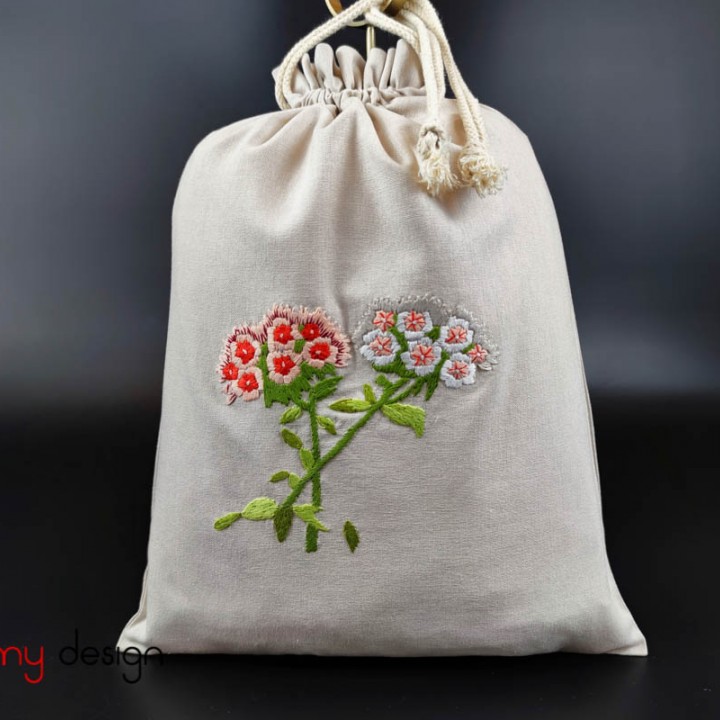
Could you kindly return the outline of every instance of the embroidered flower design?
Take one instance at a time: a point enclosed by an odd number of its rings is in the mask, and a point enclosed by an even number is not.
[[[470,327],[470,323],[466,320],[458,318],[453,316],[449,318],[447,325],[442,326],[440,330],[439,341],[445,350],[449,352],[458,352],[468,347],[473,341],[474,332]]]
[[[273,347],[286,347],[294,343],[299,336],[297,326],[288,322],[283,317],[279,317],[274,319],[272,324],[269,328],[268,333],[268,338],[269,344]]]
[[[239,367],[235,362],[227,361],[222,363],[219,370],[222,380],[231,381],[237,379],[239,374]]]
[[[443,365],[440,372],[440,378],[448,388],[459,388],[465,385],[469,385],[475,382],[476,369],[475,365],[468,356],[462,353],[454,353]]]
[[[407,369],[412,371],[419,376],[425,376],[432,373],[442,358],[442,349],[439,344],[433,342],[430,338],[425,337],[417,341],[408,342],[408,350],[401,354],[402,361]]]
[[[391,309],[383,302],[363,324],[361,354],[376,372],[375,386],[364,384],[361,398],[343,398],[327,404],[330,412],[359,417],[342,432],[333,417],[323,414],[320,404],[335,396],[343,378],[337,371],[346,366],[350,355],[350,341],[321,307],[313,311],[276,304],[258,325],[236,327],[226,339],[217,370],[229,404],[240,398],[247,402],[263,397],[267,409],[277,403],[285,407],[280,418],[280,439],[298,455],[299,471],[279,470],[269,476],[270,483],[286,487],[284,499],[261,496],[249,501],[241,511],[230,512],[215,521],[214,528],[224,531],[241,519],[252,521],[271,521],[278,541],[285,542],[294,523],[304,524],[306,552],[317,551],[319,534],[330,529],[317,517],[322,511],[321,473],[327,464],[334,461],[376,415],[396,425],[411,429],[419,439],[425,432],[426,408],[405,401],[422,393],[428,403],[441,383],[454,390],[475,384],[478,369],[491,370],[498,357],[497,348],[477,325],[457,314],[444,314],[445,324],[435,324],[429,312],[419,306]],[[348,519],[341,532],[351,552],[356,552],[361,539],[357,529]],[[304,438],[286,426],[304,421],[309,425]],[[332,437],[332,445],[327,447],[328,435]],[[311,497],[300,500],[307,491]]]
[[[476,342],[467,352],[468,358],[480,369],[486,371],[492,370],[494,365],[498,363],[497,353],[494,347],[490,344],[484,346]]]
[[[260,348],[259,343],[248,334],[240,334],[231,345],[231,353],[234,360],[241,367],[248,367],[256,364],[259,356],[259,352]]]
[[[300,375],[301,369],[301,357],[296,353],[291,351],[282,350],[270,352],[267,357],[268,376],[274,382],[278,384],[288,384],[292,382]]]
[[[338,349],[332,345],[328,339],[320,338],[305,345],[303,351],[303,357],[308,364],[316,368],[322,368],[327,362],[335,366],[338,353]]]
[[[250,367],[243,371],[236,381],[235,386],[240,397],[245,401],[251,401],[256,399],[261,395],[263,384],[263,379],[261,371],[256,367]]]
[[[382,332],[387,332],[390,328],[395,326],[395,314],[393,311],[377,310],[372,324]]]
[[[432,330],[433,326],[432,320],[429,312],[420,313],[415,310],[411,310],[402,312],[397,315],[397,329],[409,339],[419,339]]]
[[[392,334],[378,330],[373,330],[363,337],[364,344],[360,350],[361,355],[373,363],[380,366],[388,365],[394,361],[400,345]]]
[[[308,322],[303,324],[300,330],[300,333],[303,339],[307,341],[311,341],[316,339],[321,336],[321,328],[319,324],[315,322]]]

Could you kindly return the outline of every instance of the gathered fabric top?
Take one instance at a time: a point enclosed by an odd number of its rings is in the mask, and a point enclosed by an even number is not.
[[[316,45],[313,61],[306,53],[292,78],[292,93],[287,99],[291,108],[298,108],[316,104],[333,105],[341,110],[349,100],[356,98],[367,104],[384,105],[401,96],[425,96],[425,86],[420,58],[405,40],[399,39],[397,46],[388,49],[372,48],[367,61],[354,47],[342,46],[335,50],[327,43]],[[277,79],[277,68],[272,75]]]

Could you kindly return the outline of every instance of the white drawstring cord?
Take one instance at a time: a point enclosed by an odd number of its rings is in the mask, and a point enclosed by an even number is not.
[[[450,45],[441,22],[434,7],[429,0],[409,0],[400,15],[405,22],[412,25],[423,24],[434,34],[440,45],[444,64],[452,89],[456,96],[458,107],[466,134],[467,139],[459,160],[462,185],[474,187],[481,196],[497,193],[503,186],[507,169],[497,164],[490,155],[487,144],[487,135],[479,103],[467,86],[455,62]]]
[[[497,165],[489,154],[485,127],[479,103],[470,91],[457,67],[444,29],[435,9],[429,0],[409,0],[395,20],[380,10],[385,0],[359,0],[326,22],[296,44],[285,57],[278,70],[275,91],[277,103],[283,109],[289,109],[288,97],[292,94],[292,78],[297,65],[310,50],[350,22],[364,16],[370,24],[404,39],[416,52],[421,60],[427,95],[427,118],[421,128],[416,149],[418,155],[419,175],[430,195],[436,196],[443,191],[462,186],[474,187],[481,196],[496,193],[502,188],[507,168]],[[458,110],[466,135],[466,141],[459,158],[460,182],[453,172],[450,164],[449,141],[440,121],[440,98],[445,97],[445,71],[456,98]]]
[[[379,28],[403,38],[413,47],[421,60],[427,99],[427,117],[421,128],[416,147],[418,159],[419,178],[431,196],[435,197],[442,192],[456,188],[458,183],[450,164],[450,145],[445,131],[440,122],[440,98],[445,96],[445,76],[439,43],[423,24],[410,28],[394,20],[376,8],[370,11],[366,17],[369,22]]]

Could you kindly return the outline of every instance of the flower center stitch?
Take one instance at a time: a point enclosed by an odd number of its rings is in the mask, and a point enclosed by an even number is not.
[[[289,374],[297,364],[287,355],[280,355],[273,358],[274,371],[278,374],[285,376]]]
[[[462,327],[452,327],[448,330],[446,343],[451,344],[459,344],[463,343],[467,341],[467,331]]]
[[[274,329],[273,336],[274,340],[282,344],[286,344],[290,342],[293,338],[292,326],[288,325],[277,325]]]
[[[317,323],[307,322],[303,327],[301,334],[304,339],[308,341],[314,340],[320,336],[320,327]]]
[[[425,319],[422,314],[414,311],[410,311],[405,318],[405,326],[408,331],[415,332],[421,331],[425,325]]]
[[[370,348],[376,356],[388,356],[392,354],[392,339],[389,337],[378,337],[370,342],[369,346]]]
[[[259,385],[257,378],[254,373],[246,373],[239,379],[237,384],[240,390],[244,392],[251,392],[258,389]]]
[[[255,349],[251,342],[244,340],[236,344],[235,356],[239,358],[243,364],[247,364],[252,361],[255,356]]]
[[[435,355],[432,346],[422,345],[418,345],[410,354],[411,357],[415,366],[424,366],[431,365],[435,359]]]
[[[222,368],[222,375],[225,380],[233,380],[237,379],[238,375],[238,368],[236,364],[231,362],[227,362]]]

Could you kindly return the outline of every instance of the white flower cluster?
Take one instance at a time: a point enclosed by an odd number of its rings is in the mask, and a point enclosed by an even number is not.
[[[434,324],[429,312],[410,310],[397,313],[391,310],[377,310],[373,322],[373,329],[365,334],[360,352],[373,366],[382,371],[391,371],[391,366],[395,365],[411,372],[418,377],[431,377],[435,372],[447,387],[457,388],[475,383],[477,369],[490,370],[497,361],[490,345],[479,338],[468,320],[454,316],[438,328]]]

